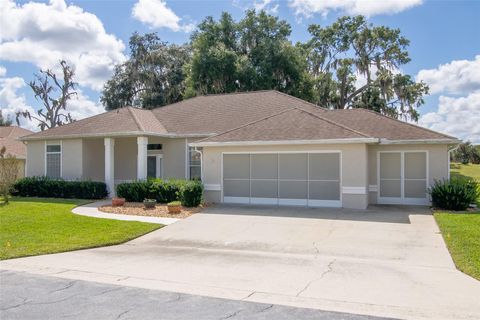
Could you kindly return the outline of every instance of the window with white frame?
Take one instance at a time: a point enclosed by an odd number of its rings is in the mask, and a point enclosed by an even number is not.
[[[49,144],[51,145],[46,145],[46,176],[52,178],[60,178],[61,176],[61,145],[59,144]]]
[[[200,180],[201,178],[201,156],[200,152],[195,151],[195,147],[189,147],[189,178],[192,179],[196,179]]]

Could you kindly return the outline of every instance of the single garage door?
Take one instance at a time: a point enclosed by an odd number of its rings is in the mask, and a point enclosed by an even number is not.
[[[400,204],[425,205],[429,204],[427,192],[428,185],[427,152],[423,151],[391,151],[378,153],[379,182],[378,203],[383,204]]]
[[[304,152],[292,153],[223,153],[223,202],[230,203],[268,204],[288,205],[341,207],[340,188],[341,184],[340,173],[340,152]]]

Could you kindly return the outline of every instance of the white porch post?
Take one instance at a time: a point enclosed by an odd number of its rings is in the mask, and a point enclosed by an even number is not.
[[[137,155],[137,179],[139,180],[143,180],[147,179],[147,151],[148,137],[137,137],[137,150],[138,148]]]
[[[114,138],[104,138],[105,156],[105,181],[110,197],[115,197],[114,174],[114,148],[115,142]]]

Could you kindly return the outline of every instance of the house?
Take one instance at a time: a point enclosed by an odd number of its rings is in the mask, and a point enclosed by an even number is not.
[[[23,177],[25,174],[26,152],[26,148],[25,144],[18,139],[23,136],[28,135],[33,133],[32,131],[15,126],[0,126],[0,149],[5,146],[6,150],[6,154],[14,155],[18,161],[18,177]]]
[[[291,96],[275,91],[257,91],[253,92],[201,96],[152,110],[147,110],[128,107],[104,113],[66,125],[26,136],[21,139],[27,143],[27,176],[44,175],[69,179],[88,179],[105,181],[112,195],[116,183],[150,177],[173,178],[201,178],[205,186],[205,200],[213,202],[366,208],[370,204],[429,204],[427,189],[435,179],[449,178],[448,148],[460,142],[455,138],[363,109],[341,110],[328,110]]]

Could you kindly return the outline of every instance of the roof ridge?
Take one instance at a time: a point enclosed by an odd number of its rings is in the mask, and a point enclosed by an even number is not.
[[[202,141],[215,137],[232,132],[233,131],[246,127],[253,124],[257,123],[287,112],[293,111],[296,108],[291,108],[293,109],[289,109],[283,110],[279,112],[268,116],[242,125],[228,130],[222,132],[217,134],[215,134],[204,139],[199,140],[198,142]]]
[[[326,110],[324,111],[328,111],[328,109],[324,107],[321,107],[321,106],[303,99],[299,98],[289,94],[282,92],[278,90],[269,90],[278,94],[286,96],[293,99],[298,100],[304,103],[309,104],[315,107],[315,108],[324,109]]]
[[[145,132],[145,129],[139,120],[135,113],[132,109],[134,108],[132,107],[127,107],[128,110],[132,116],[135,122],[140,130],[141,131]]]
[[[241,94],[248,94],[257,93],[274,92],[278,92],[278,90],[272,89],[266,89],[262,90],[258,90],[244,91],[239,91],[223,93],[216,93],[204,94],[196,97],[202,97],[202,96],[206,97],[211,96],[223,96]]]
[[[334,125],[338,126],[355,133],[361,135],[365,137],[372,138],[376,138],[362,132],[351,128],[344,125],[323,117],[322,117],[304,109],[295,107],[295,109],[298,109],[309,114]]]
[[[412,127],[425,130],[429,132],[442,135],[448,138],[458,140],[458,138],[451,136],[445,134],[419,125],[415,125],[415,124],[389,117],[375,111],[363,108],[357,108],[353,109],[342,109],[345,110],[360,110],[372,113],[381,117],[396,121],[397,122],[408,125]]]

